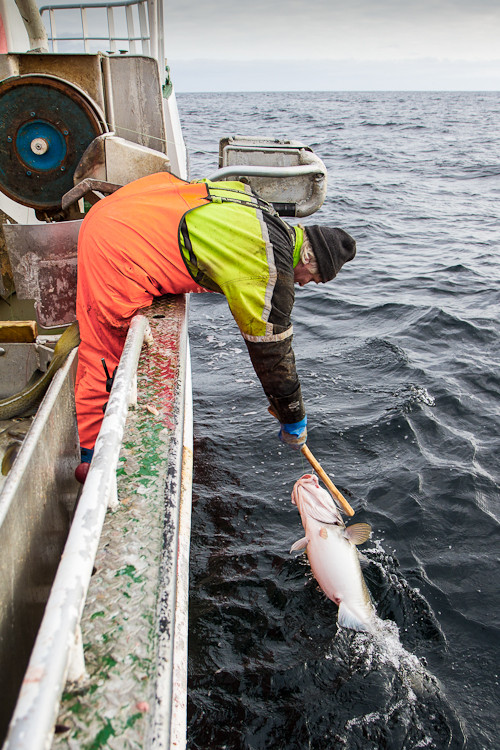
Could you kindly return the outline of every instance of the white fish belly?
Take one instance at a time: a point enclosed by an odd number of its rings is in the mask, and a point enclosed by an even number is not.
[[[327,596],[338,605],[342,603],[364,620],[370,619],[373,615],[373,609],[360,567],[357,549],[354,545],[344,538],[342,527],[326,525],[315,522],[311,524],[308,523],[307,534],[308,539],[307,552],[313,574],[321,588]],[[325,530],[327,535],[325,539]]]

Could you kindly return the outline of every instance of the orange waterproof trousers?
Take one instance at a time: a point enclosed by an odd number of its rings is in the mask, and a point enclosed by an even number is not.
[[[179,249],[178,230],[181,219],[187,211],[208,204],[207,187],[202,183],[189,184],[167,173],[160,173],[143,178],[127,185],[94,206],[83,221],[79,236],[78,247],[77,315],[81,339],[76,384],[76,407],[81,448],[93,449],[103,417],[103,407],[109,396],[105,389],[106,377],[101,361],[103,357],[111,376],[118,364],[132,317],[141,309],[150,306],[154,298],[164,294],[206,290],[196,284],[187,271]]]

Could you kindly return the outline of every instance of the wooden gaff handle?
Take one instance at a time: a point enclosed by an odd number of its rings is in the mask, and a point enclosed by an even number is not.
[[[354,515],[354,511],[348,502],[336,487],[308,448],[305,443],[301,448],[302,453],[320,477],[330,492],[340,504],[347,515],[352,516]]]

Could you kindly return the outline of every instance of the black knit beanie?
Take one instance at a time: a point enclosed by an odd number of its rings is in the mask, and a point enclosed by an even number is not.
[[[324,226],[314,225],[305,227],[305,230],[315,256],[321,277],[323,282],[327,282],[336,276],[345,262],[349,261],[355,256],[356,250],[356,243],[354,239],[342,229]]]

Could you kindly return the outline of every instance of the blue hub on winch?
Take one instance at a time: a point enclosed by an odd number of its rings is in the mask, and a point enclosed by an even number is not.
[[[0,84],[0,190],[17,202],[51,214],[60,211],[62,196],[73,187],[73,175],[86,149],[93,140],[108,129],[97,106],[87,94],[75,85],[54,76],[38,74],[31,74],[4,79]]]
[[[20,157],[27,166],[40,171],[51,170],[62,166],[67,152],[67,148],[64,136],[53,124],[40,119],[36,119],[21,126],[17,132],[16,143],[16,148]]]

